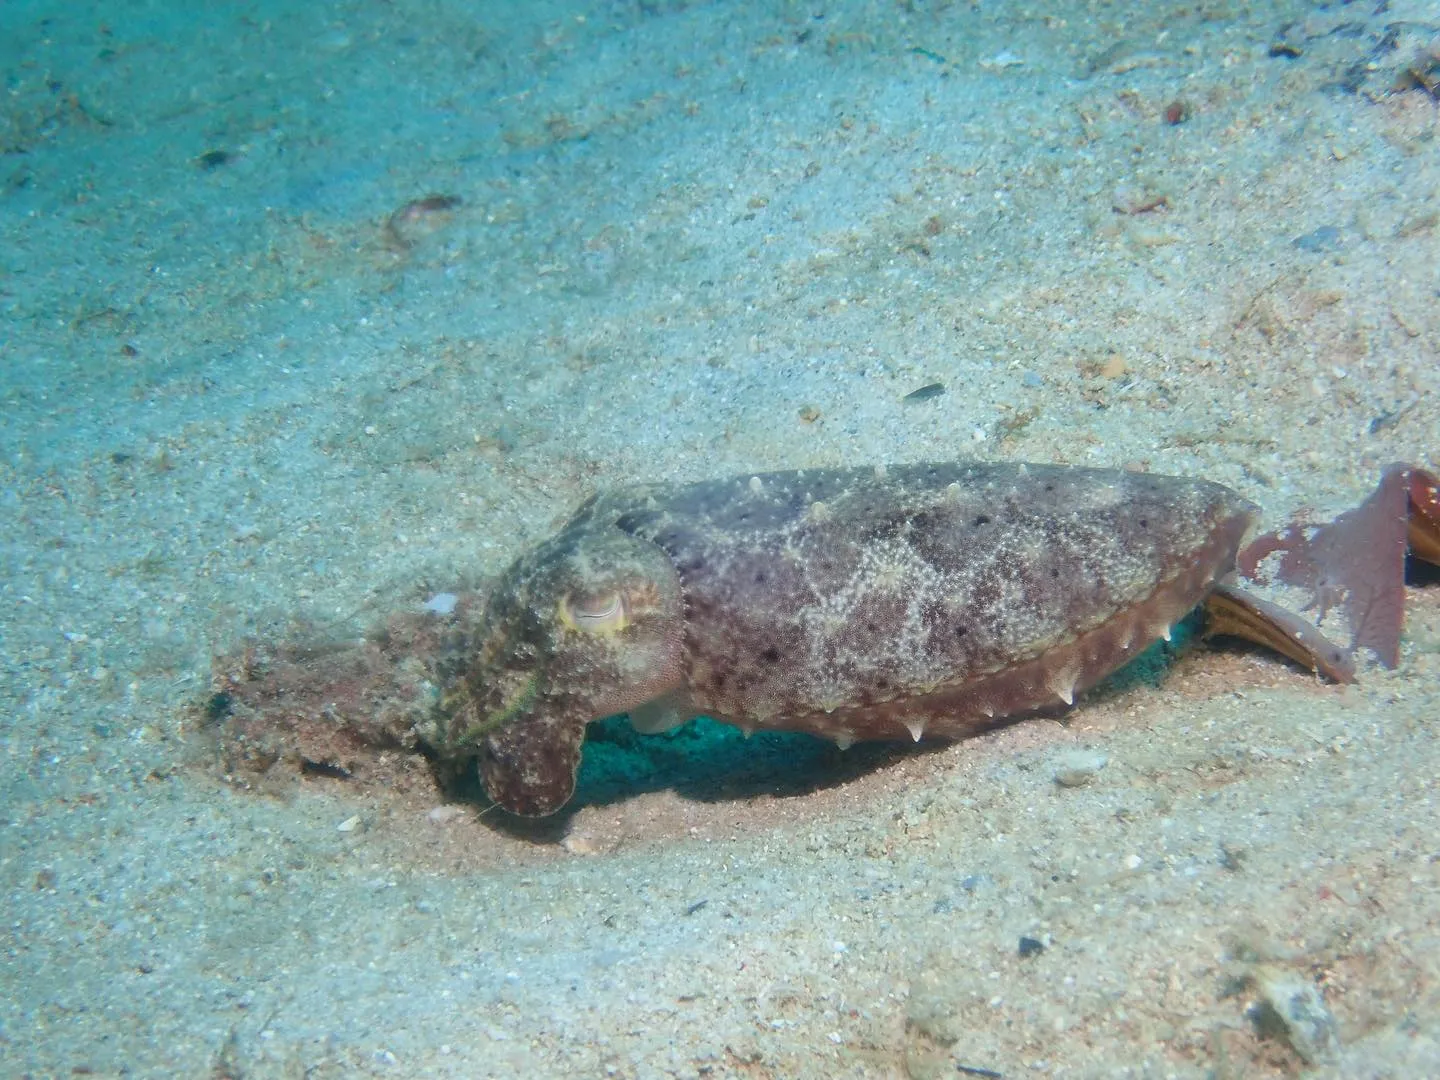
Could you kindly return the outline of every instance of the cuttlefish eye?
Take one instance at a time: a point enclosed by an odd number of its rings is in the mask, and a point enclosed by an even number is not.
[[[570,628],[589,633],[613,633],[624,629],[629,623],[629,611],[625,596],[618,590],[596,593],[579,593],[566,596],[560,603],[560,616],[563,623]]]

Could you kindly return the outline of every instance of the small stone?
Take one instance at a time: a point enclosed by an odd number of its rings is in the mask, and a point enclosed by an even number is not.
[[[1017,67],[1025,65],[1025,60],[1021,57],[1008,50],[1002,50],[989,58],[980,60],[978,65],[983,69],[990,71],[1002,70],[1012,67]]]
[[[569,854],[582,856],[593,855],[599,852],[600,846],[593,837],[580,833],[570,833],[562,841],[562,846]]]
[[[906,394],[902,400],[907,403],[916,403],[931,400],[944,394],[946,389],[943,383],[937,382],[931,382]]]
[[[1108,756],[1101,752],[1088,749],[1075,749],[1066,751],[1057,757],[1053,779],[1059,787],[1070,788],[1081,787],[1091,782],[1098,773],[1108,762]]]
[[[1325,1064],[1338,1057],[1339,1043],[1337,1024],[1315,983],[1297,973],[1277,967],[1262,965],[1255,968],[1251,977],[1260,999],[1249,1013],[1260,1033],[1284,1038],[1306,1064]]]
[[[1321,253],[1336,250],[1340,245],[1341,239],[1340,230],[1334,226],[1326,225],[1318,228],[1306,234],[1295,237],[1292,241],[1293,246],[1303,251],[1314,253]]]
[[[432,808],[427,814],[427,818],[433,825],[444,825],[462,816],[464,812],[462,807],[451,804],[445,804]]]
[[[1112,191],[1111,202],[1112,208],[1115,212],[1127,215],[1140,214],[1155,211],[1168,205],[1168,195],[1143,184],[1131,182],[1122,182]]]
[[[424,610],[443,616],[447,616],[453,613],[458,603],[458,598],[455,594],[447,592],[439,592],[424,603]]]
[[[911,979],[906,1015],[907,1025],[942,1046],[951,1046],[972,1031],[965,1014],[970,998],[971,984],[964,975],[969,968],[962,959],[948,951],[940,951],[927,957]]]
[[[462,200],[457,196],[446,194],[432,194],[406,203],[389,216],[383,233],[388,246],[399,251],[409,250],[443,231],[450,225],[454,211],[462,205]]]
[[[357,814],[346,819],[337,826],[337,830],[343,833],[347,833],[355,831],[361,826],[361,817]]]
[[[1018,955],[1022,958],[1032,957],[1044,951],[1046,946],[1042,940],[1028,936],[1021,936],[1018,943]]]

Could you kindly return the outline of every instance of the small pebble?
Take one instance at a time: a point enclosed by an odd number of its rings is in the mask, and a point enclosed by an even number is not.
[[[1295,237],[1292,241],[1293,246],[1303,251],[1315,253],[1320,253],[1335,250],[1340,246],[1340,230],[1334,226],[1326,225],[1318,228],[1309,233]]]
[[[1306,1064],[1320,1064],[1334,1061],[1339,1049],[1338,1027],[1318,988],[1312,981],[1296,972],[1269,966],[1259,966],[1251,976],[1261,999],[1252,1011],[1252,1018],[1261,1031],[1283,1037]]]
[[[1021,936],[1018,943],[1018,955],[1022,958],[1027,958],[1043,952],[1045,948],[1045,943],[1039,939],[1028,936]]]
[[[359,828],[361,823],[361,817],[357,814],[346,819],[337,826],[337,830],[344,833],[352,832]]]
[[[432,808],[427,814],[427,818],[432,824],[444,825],[460,817],[465,813],[462,807],[451,804],[445,804]]]
[[[902,400],[907,403],[921,402],[933,399],[944,394],[946,389],[943,383],[937,382],[931,382],[905,395]]]
[[[1112,208],[1115,212],[1127,215],[1133,215],[1155,211],[1168,205],[1168,195],[1145,185],[1131,182],[1121,182],[1113,191],[1111,197]]]
[[[420,242],[442,231],[450,224],[454,211],[462,205],[462,200],[457,196],[446,194],[432,194],[406,203],[389,216],[384,231],[388,244],[397,249],[410,249]]]
[[[979,65],[982,69],[991,70],[1002,70],[1006,68],[1023,66],[1026,60],[1008,50],[1002,50],[989,58],[980,60]]]
[[[1064,752],[1057,757],[1053,779],[1056,784],[1065,788],[1074,788],[1083,786],[1091,782],[1099,772],[1108,762],[1108,756],[1102,752],[1086,749],[1076,749]]]
[[[598,854],[600,846],[593,837],[580,833],[570,833],[562,841],[562,846],[569,854],[583,856]]]
[[[335,27],[316,37],[315,44],[320,51],[333,53],[349,49],[353,43],[353,37],[349,31],[341,27]]]
[[[454,593],[442,592],[436,594],[424,603],[424,610],[443,616],[447,616],[453,613],[458,602],[458,598]]]

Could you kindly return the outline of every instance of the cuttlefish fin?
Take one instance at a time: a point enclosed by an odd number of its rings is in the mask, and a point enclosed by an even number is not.
[[[657,734],[673,730],[695,715],[688,692],[683,689],[676,689],[630,710],[628,714],[631,726],[638,732],[644,734]]]

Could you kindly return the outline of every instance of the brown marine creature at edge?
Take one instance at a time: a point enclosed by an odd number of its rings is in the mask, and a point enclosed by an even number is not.
[[[314,676],[300,663],[251,680],[217,666],[217,685],[236,706],[241,736],[280,716],[292,742],[379,729],[384,740],[423,748],[451,771],[477,765],[489,797],[512,813],[539,817],[559,810],[572,796],[587,724],[624,712],[641,731],[658,731],[701,713],[749,729],[805,731],[836,740],[962,738],[1075,696],[1136,656],[1203,600],[1216,615],[1212,630],[1258,640],[1341,682],[1354,679],[1350,657],[1298,616],[1236,588],[1231,571],[1256,509],[1228,488],[1202,480],[1046,465],[945,463],[865,469],[791,471],[680,485],[641,485],[595,495],[556,535],[515,560],[479,605],[462,605],[446,633],[391,637],[365,647],[388,650],[371,681],[317,724],[293,686]],[[1412,539],[1440,536],[1433,476],[1417,468],[1389,486],[1410,495]],[[1307,539],[1323,540],[1324,529],[1307,535],[1262,537],[1246,553],[1286,550],[1303,566]],[[1393,533],[1393,496],[1379,512],[1361,516],[1366,543]],[[1402,567],[1407,519],[1399,519]],[[428,677],[417,680],[417,650]]]

